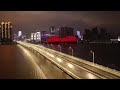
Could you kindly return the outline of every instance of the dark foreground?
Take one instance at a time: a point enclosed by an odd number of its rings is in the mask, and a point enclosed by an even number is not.
[[[42,77],[43,72],[45,76],[50,79],[61,79],[59,78],[63,79],[70,78],[69,76],[64,73],[55,66],[50,63],[49,60],[45,59],[44,57],[40,56],[29,50],[25,48],[18,45],[0,45],[0,79],[41,79]]]

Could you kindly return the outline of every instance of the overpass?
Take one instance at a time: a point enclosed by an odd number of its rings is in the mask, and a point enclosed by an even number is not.
[[[37,45],[24,42],[22,42],[18,41],[17,43],[21,46],[22,46],[31,50],[45,57],[52,63],[60,69],[65,73],[72,77],[72,78],[77,79],[119,79],[120,77],[120,72],[114,69],[109,68],[101,65],[95,64],[93,64],[93,63],[79,58],[65,54],[54,50],[52,50],[41,45]]]

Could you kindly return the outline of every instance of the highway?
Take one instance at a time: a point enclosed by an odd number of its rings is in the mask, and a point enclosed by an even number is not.
[[[56,52],[51,52],[48,48],[47,50],[49,53],[50,51],[52,55],[53,54],[58,57],[60,57],[62,60],[67,61],[68,61],[77,65],[78,67],[83,68],[85,69],[83,70],[87,70],[89,72],[93,73],[93,74],[101,76],[105,78],[111,78],[112,80],[112,78],[116,79],[120,78],[120,76],[115,75],[111,73],[105,71],[98,68],[93,67],[97,64],[90,65],[82,62],[81,62],[78,60],[75,59],[77,58],[71,57],[69,55],[61,53],[57,54]],[[61,56],[62,56],[63,57],[61,57]],[[72,58],[72,59],[71,60],[71,58]]]
[[[36,45],[23,42],[19,42],[19,44],[15,45],[0,45],[0,79],[118,79],[120,78],[120,74],[119,72],[115,73],[111,73],[116,71],[110,69],[99,65],[87,62],[78,58],[56,51],[46,48],[40,45]],[[106,71],[107,70],[109,71]]]
[[[64,54],[47,48],[45,48],[42,46],[38,45],[28,44],[26,42],[26,46],[30,46],[27,48],[29,48],[37,53],[39,53],[45,56],[46,57],[52,62],[64,71],[67,72],[67,73],[75,78],[82,79],[101,79],[99,78],[106,79],[118,79],[120,78],[120,74],[119,71],[113,70],[103,66],[91,63],[90,62],[88,63],[84,61],[83,63],[83,61],[69,55]],[[25,46],[25,43],[24,44]]]
[[[36,54],[36,52],[34,52],[23,47],[19,45],[0,45],[0,79],[70,79],[72,78],[57,67],[44,57],[39,54]]]

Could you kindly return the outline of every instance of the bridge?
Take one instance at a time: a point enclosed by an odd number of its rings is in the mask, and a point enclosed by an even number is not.
[[[32,51],[32,52],[36,52],[35,53],[40,55],[41,56],[46,57],[42,59],[47,59],[49,61],[55,66],[60,69],[63,73],[67,74],[70,78],[77,79],[119,79],[120,77],[120,72],[114,69],[109,68],[104,66],[93,63],[86,60],[85,60],[72,56],[56,51],[45,47],[41,45],[37,45],[29,43],[19,41],[17,42],[19,46],[20,47],[25,48]],[[43,73],[42,72],[43,76],[42,74],[43,77],[41,78],[50,78],[48,77]]]

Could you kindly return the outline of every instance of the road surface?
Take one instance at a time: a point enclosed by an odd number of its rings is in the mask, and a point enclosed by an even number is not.
[[[57,51],[50,50],[41,46],[37,45],[34,45],[26,43],[26,45],[24,42],[23,47],[24,45],[29,48],[34,49],[33,51],[37,51],[39,52],[53,62],[59,67],[60,67],[65,71],[73,76],[77,78],[88,79],[98,79],[102,78],[107,79],[107,78],[112,79],[119,79],[120,77],[120,73],[119,76],[117,71],[116,74],[118,75],[115,75],[115,70],[112,70],[111,72],[111,69],[105,68],[105,67],[101,69],[95,67],[94,68],[92,63],[91,63],[92,65],[87,64],[89,65],[83,63],[79,61],[79,62],[73,59],[72,59],[73,57],[70,58],[68,55],[64,54],[65,55],[60,55],[60,53],[55,52]],[[107,72],[109,71],[110,69],[110,72]],[[113,71],[114,73],[114,74],[112,73]],[[106,70],[101,70],[104,69]],[[108,70],[108,71],[104,71],[107,70]],[[59,61],[58,59],[59,57]]]
[[[0,45],[0,79],[47,79],[45,78],[50,79],[71,79],[71,77],[66,74],[61,70],[54,65],[48,60],[44,57],[37,53],[29,50],[19,45]]]

